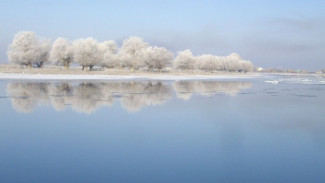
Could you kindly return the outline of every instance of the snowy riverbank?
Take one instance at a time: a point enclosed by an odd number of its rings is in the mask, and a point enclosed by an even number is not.
[[[16,65],[0,65],[0,79],[19,80],[167,80],[173,81],[182,80],[233,80],[257,78],[261,78],[265,79],[267,83],[277,84],[283,80],[279,81],[269,82],[277,79],[273,77],[285,77],[294,78],[298,77],[299,80],[303,79],[303,80],[307,77],[315,77],[321,80],[325,77],[323,74],[305,74],[283,73],[265,73],[251,72],[247,73],[229,72],[215,72],[191,71],[180,71],[174,70],[167,72],[149,72],[136,70],[136,71],[120,69],[108,69],[89,71],[83,70],[79,67],[72,67],[68,70],[55,66],[48,66],[40,69],[34,68],[22,68]]]
[[[173,75],[172,73],[150,74],[141,73],[143,74],[136,73],[138,74],[108,75],[98,75],[94,74],[90,75],[63,74],[40,74],[6,73],[0,73],[0,79],[23,80],[194,80],[209,79],[214,80],[214,79],[218,80],[225,79],[242,79],[256,77],[260,76],[260,74],[253,73],[241,74],[231,74],[227,75],[227,74],[221,75],[223,74],[211,75]]]
[[[22,68],[17,65],[0,65],[0,79],[25,80],[133,80],[137,79],[154,80],[188,80],[209,79],[214,80],[229,79],[240,79],[256,77],[263,75],[259,73],[251,73],[217,72],[189,71],[179,71],[157,72],[149,72],[136,70],[112,69],[104,69],[91,71],[83,70],[79,67],[72,67],[68,70],[55,66],[48,66],[40,69],[36,68]]]

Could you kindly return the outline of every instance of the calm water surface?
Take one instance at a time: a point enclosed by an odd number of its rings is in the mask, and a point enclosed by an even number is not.
[[[262,78],[216,81],[109,81],[105,82],[75,81],[68,82],[56,81],[22,81],[4,80],[0,81],[0,182],[150,182],[305,182],[325,182],[325,79],[320,77],[307,76],[281,76],[267,75]]]

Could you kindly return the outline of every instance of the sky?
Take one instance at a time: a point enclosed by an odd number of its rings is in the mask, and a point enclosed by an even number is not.
[[[266,67],[317,70],[325,68],[325,0],[263,0],[228,1],[210,0],[180,0],[176,1],[164,0],[110,1],[88,0],[58,0],[54,1],[46,0],[0,0],[0,63],[8,63],[6,52],[15,34],[21,31],[33,31],[39,36],[54,40],[58,37],[63,37],[72,41],[79,38],[93,37],[99,41],[114,40],[120,45],[124,39],[130,36],[139,36],[152,45],[165,47],[175,53],[185,49],[191,49],[195,55],[206,54],[212,54],[223,56],[235,52],[241,55],[244,59],[252,61],[257,66]]]

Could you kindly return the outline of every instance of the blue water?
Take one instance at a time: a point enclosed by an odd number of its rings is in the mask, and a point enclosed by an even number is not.
[[[320,77],[269,76],[262,78],[216,81],[126,81],[88,82],[78,81],[68,82],[20,81],[0,80],[0,182],[119,182],[260,182],[325,182],[325,79]]]

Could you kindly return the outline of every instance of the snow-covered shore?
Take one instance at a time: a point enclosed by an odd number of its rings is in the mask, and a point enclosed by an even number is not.
[[[187,80],[238,80],[243,79],[262,78],[268,80],[274,80],[274,77],[299,77],[301,80],[301,77],[320,77],[324,78],[325,76],[321,74],[276,73],[264,73],[252,72],[248,73],[228,72],[205,72],[196,70],[192,71],[180,71],[174,70],[167,72],[150,72],[135,70],[111,69],[97,70],[91,71],[83,70],[79,67],[72,67],[68,70],[55,66],[48,66],[40,69],[34,68],[21,68],[21,66],[15,65],[0,65],[0,79],[13,80],[62,80],[60,81],[69,80],[164,80],[168,81]]]
[[[7,73],[0,73],[0,79],[19,80],[168,80],[172,81],[177,80],[200,80],[207,79],[212,80],[235,79],[244,79],[261,76],[261,74],[254,73],[240,74],[232,74],[202,75],[173,75],[172,73],[164,74],[163,73],[157,74],[140,74],[132,75],[134,74],[112,75],[87,75],[65,74],[41,74]]]

